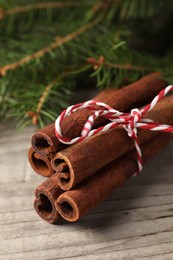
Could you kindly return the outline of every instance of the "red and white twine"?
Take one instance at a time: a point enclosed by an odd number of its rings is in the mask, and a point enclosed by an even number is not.
[[[137,153],[138,165],[137,175],[142,169],[142,155],[138,138],[137,133],[137,129],[145,129],[155,131],[165,132],[169,132],[173,133],[173,126],[168,125],[164,124],[160,124],[156,122],[154,122],[150,119],[144,119],[143,117],[148,111],[152,110],[161,99],[169,92],[173,92],[173,86],[171,85],[164,89],[153,99],[151,103],[147,105],[143,108],[139,110],[138,108],[132,109],[130,113],[124,113],[114,109],[102,102],[99,102],[92,100],[74,105],[70,106],[62,112],[60,116],[56,119],[55,126],[55,131],[56,135],[61,142],[65,144],[73,144],[81,141],[91,136],[100,132],[103,132],[116,127],[119,125],[123,125],[124,128],[129,136],[134,141]],[[61,133],[61,123],[63,119],[78,110],[84,109],[85,108],[90,110],[94,112],[87,120],[85,123],[80,136],[71,139],[67,137],[63,137]],[[102,126],[96,129],[92,129],[95,119],[100,116],[102,116],[106,118],[112,122],[104,126]],[[97,107],[95,106],[99,106],[99,110]]]

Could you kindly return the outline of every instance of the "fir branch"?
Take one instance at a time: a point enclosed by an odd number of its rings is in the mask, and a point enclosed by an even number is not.
[[[85,32],[91,29],[100,22],[101,18],[102,17],[99,17],[91,22],[87,23],[79,28],[63,37],[58,37],[60,36],[55,37],[55,42],[52,43],[48,46],[36,52],[31,55],[27,55],[27,56],[13,63],[0,67],[0,74],[1,76],[5,76],[8,70],[14,70],[21,66],[34,60],[42,58],[45,54],[49,53],[53,50],[74,39]]]
[[[129,63],[123,64],[115,64],[110,62],[106,62],[105,59],[105,57],[101,55],[99,58],[100,59],[97,59],[93,57],[87,59],[87,62],[93,65],[93,69],[95,70],[99,69],[100,66],[104,66],[108,68],[120,69],[125,70],[144,71],[148,71],[149,72],[153,71],[153,67],[142,66],[134,65],[133,65]]]
[[[66,2],[50,2],[31,4],[23,6],[19,6],[8,10],[0,9],[0,20],[7,16],[13,15],[16,14],[23,13],[35,10],[43,9],[54,8],[59,8],[76,7],[80,4],[73,1],[68,1]]]
[[[149,72],[153,71],[153,67],[141,66],[133,65],[129,63],[123,64],[115,64],[107,62],[105,62],[105,66],[109,68],[121,69],[126,70],[142,71],[146,71]]]
[[[29,111],[25,113],[32,118],[32,124],[34,125],[38,124],[38,121],[39,115],[46,100],[47,96],[48,96],[50,91],[55,85],[60,78],[61,77],[57,77],[57,78],[51,81],[45,88],[45,89],[42,94],[38,102],[38,104],[35,111]]]
[[[36,83],[28,83],[25,89],[25,85],[21,84],[19,89],[16,93],[16,84],[8,86],[13,88],[10,91],[10,96],[4,96],[4,102],[7,102],[2,106],[6,109],[0,113],[0,114],[3,119],[5,113],[7,118],[17,118],[17,127],[22,128],[29,124],[37,124],[40,128],[51,122],[55,120],[59,112],[69,104],[68,101],[71,95],[73,86],[72,77],[62,80],[63,76],[60,72],[59,76],[46,85],[42,83],[34,82]],[[25,84],[26,79],[22,82]],[[2,78],[3,81],[6,78]],[[37,87],[37,91],[35,91]]]
[[[93,87],[97,86],[101,88],[105,88],[111,86],[117,87],[132,82],[151,71],[162,71],[164,67],[164,75],[173,78],[170,64],[172,64],[172,56],[169,62],[163,61],[161,57],[157,58],[147,53],[134,51],[128,44],[130,37],[134,39],[134,33],[141,32],[147,39],[145,46],[152,44],[141,29],[144,24],[152,37],[156,33],[155,26],[157,27],[163,5],[166,5],[164,17],[172,12],[173,6],[169,5],[167,0],[89,0],[68,0],[59,2],[51,0],[30,0],[26,1],[22,0],[3,0],[2,9],[2,14],[9,11],[9,14],[3,17],[0,26],[0,33],[1,45],[0,52],[1,60],[0,75],[5,77],[0,77],[0,117],[5,117],[12,116],[17,118],[20,126],[25,126],[30,123],[37,124],[41,127],[53,121],[59,112],[68,105],[68,101],[74,88]],[[61,8],[46,6],[51,3],[57,4],[62,3],[66,5],[67,1],[79,5],[79,8],[64,8],[62,12]],[[154,20],[156,23],[154,27]]]
[[[114,38],[113,38],[106,35],[101,39],[103,43],[104,41],[104,46],[102,45],[99,50],[95,50],[92,52],[87,51],[90,58],[86,59],[88,63],[92,65],[94,72],[90,75],[96,78],[97,82],[97,86],[101,88],[109,87],[111,85],[120,86],[131,82],[150,72],[161,71],[159,59],[146,55],[146,53],[141,54],[129,48],[127,44],[123,41],[119,40],[115,42]],[[105,37],[107,38],[106,42],[104,38]],[[100,58],[94,58],[98,56]]]

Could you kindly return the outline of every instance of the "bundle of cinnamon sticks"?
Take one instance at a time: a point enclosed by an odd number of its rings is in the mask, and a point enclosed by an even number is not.
[[[82,141],[68,146],[61,143],[55,134],[55,125],[51,124],[33,134],[31,142],[32,146],[29,150],[28,155],[29,161],[35,172],[45,177],[49,177],[46,181],[36,188],[34,205],[35,209],[39,216],[50,223],[54,223],[58,221],[61,216],[65,219],[72,222],[77,220],[88,212],[115,190],[134,174],[137,169],[137,157],[134,143],[121,126],[101,132]],[[120,111],[127,112],[136,107],[140,108],[149,103],[160,91],[166,87],[167,83],[162,79],[158,73],[153,73],[133,83],[118,90],[110,88],[99,93],[93,100],[101,101]],[[143,164],[147,161],[172,140],[172,134],[168,133],[159,133],[146,130],[139,130],[138,136],[143,157]],[[63,135],[69,138],[73,138],[79,135],[85,122],[92,112],[86,109],[82,109],[72,114],[64,119],[61,126]],[[144,116],[162,124],[173,124],[173,94],[162,99],[155,108]],[[107,124],[107,119],[100,117],[96,119],[93,127],[96,128]]]

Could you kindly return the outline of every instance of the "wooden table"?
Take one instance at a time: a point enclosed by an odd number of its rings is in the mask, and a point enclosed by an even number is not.
[[[173,260],[173,145],[171,144],[146,166],[143,172],[140,176],[131,179],[127,183],[112,194],[103,204],[99,206],[89,214],[76,223],[69,223],[63,222],[58,225],[50,225],[38,217],[33,208],[34,190],[44,179],[34,173],[27,161],[27,150],[30,145],[30,139],[34,128],[28,128],[22,131],[18,131],[13,129],[8,129],[9,125],[3,124],[0,128],[0,228],[0,260],[53,259],[107,260],[111,259],[136,260],[142,259],[159,260]]]

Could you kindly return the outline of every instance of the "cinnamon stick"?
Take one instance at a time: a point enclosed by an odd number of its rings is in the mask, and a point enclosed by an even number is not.
[[[122,126],[118,126],[117,128],[111,129],[105,132],[101,132],[84,140],[84,141],[77,143],[66,148],[57,153],[52,160],[51,163],[53,167],[58,173],[58,182],[61,189],[66,190],[70,189],[84,180],[93,174],[100,169],[124,154],[130,150],[134,149],[134,143],[132,139],[128,137],[127,133]],[[164,98],[159,102],[155,108],[147,113],[144,118],[149,118],[156,122],[160,122],[162,124],[173,124],[173,95]],[[157,133],[153,131],[145,130],[139,130],[138,133],[139,142],[142,144],[156,135]]]
[[[136,152],[134,151],[126,154],[105,167],[73,189],[65,192],[58,197],[56,204],[57,209],[62,217],[67,220],[73,222],[78,220],[82,216],[89,212],[92,209],[99,203],[105,199],[114,191],[121,185],[125,183],[137,170],[136,156]],[[141,146],[143,157],[144,163],[150,159],[158,152],[169,142],[172,140],[172,134],[167,134],[163,133],[156,136],[156,137],[145,143]]]
[[[104,90],[93,98],[96,100],[104,102],[110,106],[118,110],[123,111],[128,111],[132,108],[136,107],[140,107],[150,102],[154,97],[161,90],[166,87],[166,82],[162,79],[159,73],[153,73],[135,82],[119,90],[113,89]],[[42,156],[53,154],[58,151],[64,147],[56,137],[54,128],[54,124],[51,124],[33,134],[31,142],[32,146],[36,152]],[[63,136],[68,136],[69,138],[73,138],[79,135],[87,118],[92,114],[88,109],[82,109],[84,110],[77,111],[69,117],[64,119],[61,127]],[[104,118],[98,118],[93,127],[97,127],[104,124],[107,120]]]
[[[42,156],[36,153],[32,147],[28,150],[28,157],[30,164],[35,172],[45,177],[49,177],[56,172],[54,170],[53,167],[52,169],[50,157],[46,156]]]
[[[55,203],[57,199],[62,193],[63,192],[59,187],[57,183],[57,175],[55,174],[50,178],[44,182],[39,186],[37,188],[35,191],[35,196],[34,207],[38,215],[43,219],[50,223],[56,223],[60,218],[60,216],[55,206]]]

